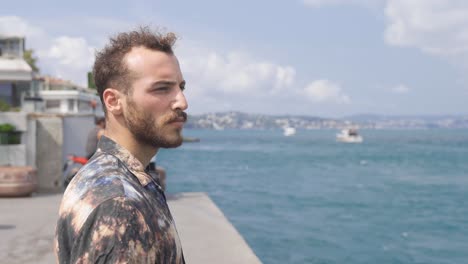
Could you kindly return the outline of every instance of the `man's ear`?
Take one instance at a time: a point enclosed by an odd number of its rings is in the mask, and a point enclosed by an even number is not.
[[[123,110],[123,101],[124,97],[122,93],[119,90],[111,88],[106,88],[103,93],[103,100],[105,104],[107,111],[113,114],[114,115],[118,115],[122,114]]]

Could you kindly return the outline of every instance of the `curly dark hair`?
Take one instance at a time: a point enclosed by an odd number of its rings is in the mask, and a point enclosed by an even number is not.
[[[127,67],[123,59],[128,52],[135,47],[144,47],[152,50],[161,51],[169,54],[173,54],[173,47],[177,39],[176,35],[173,32],[165,33],[150,30],[149,26],[145,26],[129,32],[122,32],[111,38],[109,44],[105,46],[102,50],[96,53],[96,57],[93,69],[93,73],[94,79],[103,107],[105,113],[107,112],[103,98],[103,93],[106,88],[111,87],[118,89],[127,94],[131,93],[131,85],[135,77]]]

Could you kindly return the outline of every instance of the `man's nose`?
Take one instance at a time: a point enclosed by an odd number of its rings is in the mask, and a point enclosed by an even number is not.
[[[174,109],[178,109],[185,110],[188,108],[188,104],[185,96],[182,90],[179,89],[176,95],[175,100],[173,106]]]

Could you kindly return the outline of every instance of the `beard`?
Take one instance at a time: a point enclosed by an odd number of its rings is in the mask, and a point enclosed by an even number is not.
[[[124,114],[124,119],[129,130],[137,141],[142,144],[149,145],[156,148],[174,148],[179,146],[183,143],[183,138],[181,133],[181,129],[171,127],[167,125],[176,120],[181,119],[186,120],[187,116],[185,112],[178,110],[166,115],[162,116],[158,122],[156,122],[156,117],[149,112],[139,109],[135,102],[131,99],[127,99],[127,108]]]

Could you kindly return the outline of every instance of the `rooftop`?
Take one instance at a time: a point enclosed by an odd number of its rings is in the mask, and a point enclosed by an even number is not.
[[[32,70],[28,63],[22,59],[18,58],[10,58],[0,57],[0,71],[17,71],[28,72],[28,73],[32,72]]]
[[[25,39],[25,37],[24,36],[16,35],[12,35],[0,34],[0,40],[11,39]]]
[[[30,81],[32,78],[32,71],[31,67],[27,63],[27,62],[22,59],[18,58],[10,58],[0,57],[0,80],[13,81]]]

